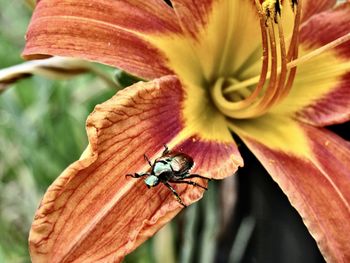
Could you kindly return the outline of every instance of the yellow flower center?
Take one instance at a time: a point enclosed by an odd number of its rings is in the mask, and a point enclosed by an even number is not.
[[[291,36],[288,40],[289,45],[286,45],[286,40],[281,21],[281,15],[282,5],[280,0],[267,0],[260,4],[259,0],[254,0],[258,11],[260,22],[262,45],[262,63],[260,75],[252,78],[241,81],[234,78],[218,78],[211,89],[212,98],[217,108],[225,115],[232,118],[242,119],[258,117],[266,113],[274,106],[285,98],[291,90],[296,73],[297,66],[312,58],[349,40],[350,38],[350,33],[318,49],[313,51],[302,57],[298,58],[299,33],[299,28],[301,21],[301,0],[290,0],[291,7],[294,12],[294,26]]]

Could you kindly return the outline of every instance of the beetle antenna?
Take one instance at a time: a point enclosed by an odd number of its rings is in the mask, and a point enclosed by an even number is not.
[[[152,168],[152,163],[151,162],[147,156],[148,155],[144,154],[144,158],[148,163]]]
[[[170,153],[169,152],[168,146],[165,144],[163,144],[164,148],[165,148],[162,154],[163,155]]]
[[[125,177],[139,178],[147,175],[147,176],[151,174],[145,173],[141,173],[143,174],[134,173],[136,174],[126,174]]]

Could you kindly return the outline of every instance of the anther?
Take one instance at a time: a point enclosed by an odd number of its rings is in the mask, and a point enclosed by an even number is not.
[[[267,19],[272,18],[277,24],[277,16],[280,16],[282,7],[281,0],[265,0],[262,5],[262,9]]]
[[[298,0],[290,0],[290,4],[293,11],[295,10],[295,6],[298,5]]]

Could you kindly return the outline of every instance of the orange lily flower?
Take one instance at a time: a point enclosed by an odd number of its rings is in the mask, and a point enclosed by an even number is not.
[[[191,172],[215,179],[222,179],[233,174],[244,163],[230,132],[237,134],[261,162],[300,214],[327,261],[332,262],[350,262],[350,237],[350,143],[327,130],[324,126],[348,121],[350,117],[350,1],[335,7],[335,0],[293,0],[289,1],[269,0],[264,1],[242,0],[172,0],[172,8],[161,0],[89,0],[40,0],[37,5],[26,38],[27,42],[23,55],[29,59],[55,55],[81,58],[116,66],[150,82],[138,83],[119,92],[111,99],[97,106],[86,122],[89,145],[80,159],[68,167],[48,189],[37,211],[30,234],[30,251],[33,262],[118,262],[157,231],[183,208],[167,188],[161,186],[148,190],[143,181],[124,177],[128,173],[146,172],[149,168],[142,155],[147,154],[152,161],[161,154],[164,143],[171,149],[185,153],[194,158],[195,166]],[[203,189],[180,184],[174,186],[184,203],[188,205],[203,197]],[[196,180],[206,186],[206,180]]]

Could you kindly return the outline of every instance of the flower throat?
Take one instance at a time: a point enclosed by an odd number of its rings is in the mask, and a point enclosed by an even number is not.
[[[296,74],[297,66],[324,52],[350,40],[350,33],[347,34],[301,57],[298,57],[299,35],[299,30],[301,22],[301,14],[302,0],[290,0],[290,8],[292,8],[294,15],[294,24],[288,47],[286,44],[284,32],[281,21],[281,16],[282,4],[280,0],[266,0],[261,4],[259,0],[255,0],[255,4],[258,11],[261,32],[262,52],[262,63],[260,75],[243,81],[239,81],[233,78],[218,78],[211,90],[211,94],[214,102],[218,109],[227,116],[232,118],[241,119],[258,117],[264,114],[288,95],[293,85]]]

